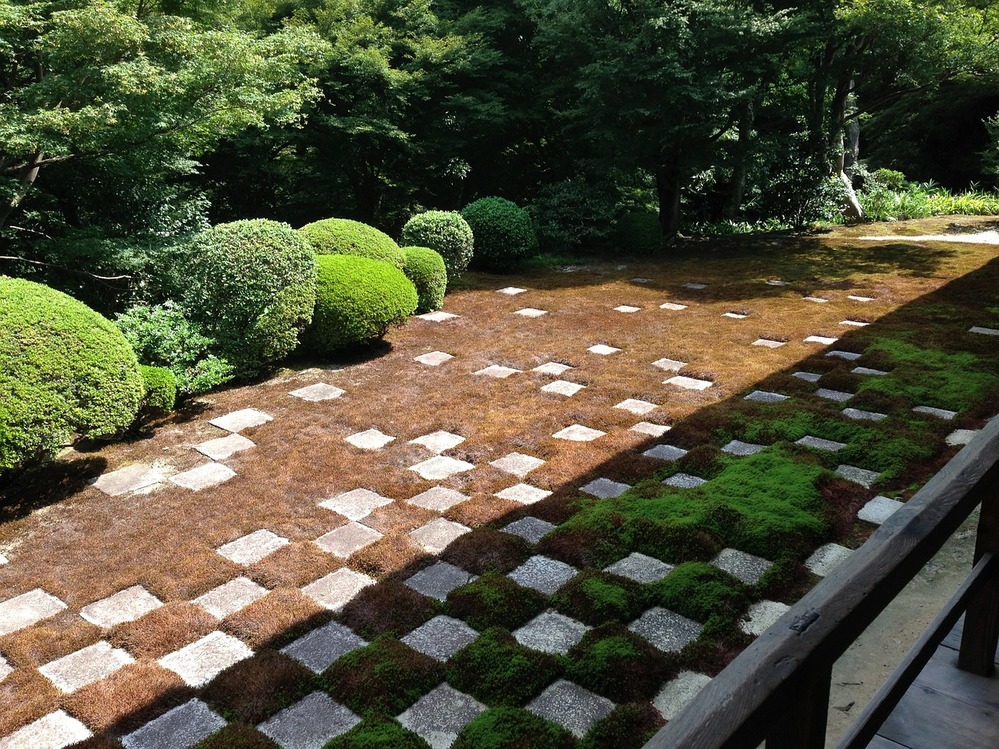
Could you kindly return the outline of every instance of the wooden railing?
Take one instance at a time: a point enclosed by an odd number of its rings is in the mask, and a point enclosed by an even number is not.
[[[999,634],[999,425],[998,416],[860,547],[707,685],[685,710],[652,738],[645,749],[754,749],[765,741],[767,749],[820,749],[825,743],[832,665],[954,533],[978,505],[982,504],[973,572],[840,743],[840,749],[864,748],[962,613],[966,613],[959,663],[962,669],[981,675],[990,674]]]

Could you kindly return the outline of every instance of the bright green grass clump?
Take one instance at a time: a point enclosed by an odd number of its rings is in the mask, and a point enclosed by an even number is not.
[[[366,719],[342,736],[325,745],[325,749],[428,749],[429,745],[417,735],[405,729],[397,721],[381,719]]]
[[[522,709],[510,707],[499,707],[485,711],[467,725],[451,749],[571,749],[575,744],[572,735],[560,727]]]
[[[447,680],[449,684],[489,705],[516,705],[526,703],[557,678],[559,671],[555,657],[523,647],[506,630],[497,627],[487,630],[474,642],[451,658],[448,663]]]
[[[585,623],[596,626],[612,620],[629,621],[637,617],[645,607],[645,598],[641,586],[629,580],[602,572],[586,570],[567,583],[553,596],[552,601],[556,608]]]
[[[734,577],[710,564],[698,562],[691,562],[680,565],[662,581],[656,584],[656,596],[660,605],[697,621],[706,622],[711,616],[720,616],[730,619],[742,613],[749,604],[746,586]]]

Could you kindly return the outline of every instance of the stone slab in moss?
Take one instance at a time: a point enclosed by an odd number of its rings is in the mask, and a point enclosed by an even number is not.
[[[740,631],[750,635],[758,636],[775,624],[790,608],[787,604],[768,600],[764,600],[755,603],[751,606],[739,624]]]
[[[719,553],[711,562],[712,565],[729,574],[748,585],[755,585],[773,565],[771,561],[736,549],[726,548]]]
[[[163,667],[176,673],[188,686],[200,687],[205,685],[225,669],[253,655],[252,651],[238,639],[220,631],[215,631],[186,646],[159,659],[157,663]]]
[[[445,479],[453,475],[466,472],[475,468],[474,464],[446,456],[439,455],[414,465],[408,468],[427,480],[438,480]]]
[[[322,673],[341,657],[368,644],[365,640],[348,628],[337,622],[331,622],[310,632],[283,648],[281,652],[295,659],[317,674]]]
[[[230,432],[238,433],[245,429],[250,428],[264,424],[273,420],[272,416],[256,409],[250,408],[246,408],[226,414],[226,415],[210,420],[209,423],[215,426]]]
[[[813,383],[817,382],[821,379],[822,375],[817,373],[802,371],[798,371],[791,374],[794,378]]]
[[[409,441],[409,444],[414,444],[419,445],[429,450],[434,453],[440,453],[452,449],[458,445],[465,441],[465,437],[442,430],[440,430],[427,434]]]
[[[445,512],[456,505],[469,500],[469,496],[450,488],[440,486],[436,486],[405,501],[408,503],[429,510],[440,512]]]
[[[824,356],[843,359],[849,361],[855,361],[861,358],[862,354],[859,353],[841,350],[834,350],[826,353]],[[838,339],[830,339],[834,341]]]
[[[396,718],[401,724],[421,737],[434,749],[449,749],[455,741],[463,728],[488,708],[470,696],[460,692],[447,684],[443,684],[421,698],[413,705]]]
[[[226,459],[238,452],[250,449],[256,446],[251,440],[237,433],[233,433],[227,436],[206,441],[195,445],[194,449],[207,457],[217,461]]]
[[[580,491],[595,497],[602,499],[613,498],[619,496],[632,488],[631,485],[605,478],[598,478],[580,487]]]
[[[163,605],[159,599],[140,585],[135,585],[100,600],[92,602],[81,609],[80,614],[85,620],[100,627],[107,629],[122,623],[133,621]]]
[[[578,424],[573,424],[551,435],[557,439],[579,442],[587,442],[595,440],[605,435],[605,432]]]
[[[414,357],[414,360],[422,364],[429,366],[438,366],[454,358],[454,356],[445,352],[436,351]]]
[[[514,314],[529,318],[538,318],[548,314],[549,313],[545,310],[534,308],[524,308],[514,312]]]
[[[428,621],[402,638],[401,641],[418,652],[422,653],[442,662],[447,661],[456,653],[476,640],[480,634],[460,620],[444,615],[439,615]]]
[[[358,521],[366,517],[372,512],[378,508],[393,504],[394,500],[380,495],[373,491],[361,487],[335,496],[319,503],[320,507],[331,510],[350,520]]]
[[[447,548],[454,540],[471,531],[470,527],[442,518],[437,518],[412,531],[408,535],[413,541],[425,551],[431,554],[439,554]]]
[[[523,626],[512,633],[517,642],[526,647],[545,653],[556,655],[564,655],[579,642],[591,627],[559,613],[549,611],[539,615]]]
[[[555,394],[570,397],[574,395],[587,386],[562,380],[558,380],[547,384],[539,388],[542,392]]]
[[[349,522],[315,539],[314,543],[325,551],[338,557],[346,559],[358,551],[383,538],[383,534],[373,529],[354,521]]]
[[[460,316],[458,315],[441,311],[436,311],[434,312],[417,315],[416,317],[423,320],[439,323],[458,318]]]
[[[571,366],[557,362],[549,362],[535,367],[531,370],[539,373],[554,376],[559,376],[569,370],[574,369]]]
[[[714,383],[710,381],[686,376],[674,376],[664,381],[663,383],[687,390],[701,391],[706,390],[712,387]]]
[[[878,495],[865,504],[858,513],[858,519],[877,525],[881,525],[892,515],[905,504],[904,503],[884,496]]]
[[[654,447],[641,454],[645,457],[666,461],[674,461],[678,460],[687,454],[687,450],[672,445],[662,444]]]
[[[767,391],[755,390],[746,396],[745,395],[745,400],[765,403],[776,403],[788,400],[790,396],[778,393]]]
[[[852,554],[852,550],[841,545],[833,543],[829,543],[819,548],[806,560],[805,565],[810,571],[821,577],[825,577],[837,566],[848,558]]]
[[[302,592],[324,608],[337,612],[345,606],[364,588],[375,583],[374,579],[362,573],[346,568],[342,568],[301,588]]]
[[[242,609],[267,595],[268,590],[246,577],[239,577],[202,594],[191,601],[218,619],[222,619]]]
[[[337,703],[322,692],[314,692],[295,704],[279,712],[258,726],[259,730],[285,749],[304,747],[321,747],[333,739],[346,733],[362,720],[345,706]]]
[[[678,652],[698,638],[703,628],[701,624],[670,610],[659,607],[655,607],[645,612],[636,620],[629,625],[630,630],[643,637],[651,644],[662,652],[671,653]]]
[[[170,482],[184,488],[194,491],[199,491],[216,486],[229,480],[236,476],[236,472],[226,466],[219,463],[211,462],[196,467],[169,477]]]
[[[185,749],[193,746],[225,726],[227,721],[214,712],[202,700],[194,699],[169,711],[135,731],[125,736],[121,740],[126,749]]]
[[[614,703],[575,684],[563,679],[554,683],[528,705],[526,709],[565,728],[578,738],[582,738],[597,721],[609,715],[614,708]]]
[[[546,521],[533,517],[529,516],[513,522],[503,528],[503,532],[518,536],[522,538],[530,543],[535,544],[550,532],[555,529],[555,525]]]
[[[674,570],[674,566],[660,560],[638,552],[632,552],[627,556],[608,566],[603,571],[629,579],[642,584],[658,582],[664,579]]]
[[[653,701],[654,706],[665,720],[674,720],[682,711],[711,680],[710,676],[701,673],[685,671],[677,675],[674,679],[667,683]]]
[[[491,365],[480,370],[473,372],[474,375],[486,376],[498,379],[504,379],[521,372],[521,370],[500,365]]]
[[[87,685],[105,678],[127,665],[135,662],[134,658],[124,650],[115,648],[104,640],[80,649],[40,666],[38,671],[63,693],[72,693]]]
[[[396,439],[394,436],[388,435],[374,428],[347,436],[343,439],[350,444],[360,449],[369,450],[379,450],[381,449]]]
[[[578,574],[578,570],[564,562],[541,555],[535,555],[507,575],[509,578],[520,585],[530,588],[547,595],[552,595],[561,587]]]
[[[344,395],[346,391],[338,387],[325,383],[317,383],[290,392],[289,395],[310,402],[318,402],[336,399]]]
[[[733,455],[743,457],[753,455],[765,449],[765,445],[744,442],[740,440],[732,440],[721,448],[721,451]]]
[[[418,572],[405,581],[406,585],[421,594],[443,602],[453,590],[477,579],[476,575],[471,574],[460,568],[445,562],[438,562],[433,565]]]
[[[853,398],[855,394],[826,388],[820,388],[816,390],[814,394],[818,397],[840,403],[844,402]]]

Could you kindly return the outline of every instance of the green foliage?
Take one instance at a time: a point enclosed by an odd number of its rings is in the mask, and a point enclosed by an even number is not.
[[[557,182],[551,182],[541,185],[527,209],[537,230],[540,245],[548,252],[565,252],[584,247],[602,244],[612,233],[612,224],[617,208],[621,183],[625,182],[621,174],[607,175],[602,173],[591,178],[579,175]]]
[[[186,248],[187,287],[183,291],[184,307],[217,342],[222,357],[234,365],[239,376],[248,377],[257,374],[269,363],[280,360],[297,346],[300,333],[310,322],[315,301],[316,263],[311,247],[298,233],[285,224],[266,220],[246,220],[218,225],[194,238]]]
[[[543,610],[546,604],[544,597],[536,591],[518,585],[504,575],[488,572],[466,585],[452,592],[445,603],[446,613],[466,621],[474,628],[481,631],[493,626],[501,626],[512,630],[524,624]]]
[[[399,247],[391,237],[377,229],[360,222],[341,218],[329,218],[305,225],[299,231],[312,246],[317,255],[345,255],[365,257],[390,263],[400,269],[404,268],[405,262]]]
[[[656,596],[660,605],[697,621],[704,622],[714,615],[719,615],[730,619],[742,613],[748,605],[749,601],[744,583],[709,563],[690,562],[680,565],[662,581],[656,584]]]
[[[403,728],[397,721],[380,718],[371,718],[364,720],[348,732],[325,745],[324,749],[428,749],[428,744],[416,734]]]
[[[636,211],[623,214],[615,222],[612,238],[618,250],[625,254],[653,254],[661,249],[663,240],[663,232],[657,215],[650,211]]]
[[[529,214],[511,201],[497,197],[481,198],[466,206],[461,213],[470,226],[475,237],[473,263],[476,267],[499,272],[512,270],[538,251],[538,240]]]
[[[566,678],[573,682],[607,697],[616,702],[651,700],[669,677],[670,661],[646,641],[619,623],[614,623],[589,632],[566,659]]]
[[[558,676],[559,671],[555,657],[521,646],[508,631],[497,627],[486,630],[477,640],[448,660],[447,668],[447,682],[456,688],[473,696],[488,705],[515,705],[524,704],[537,695]]]
[[[176,379],[172,371],[166,368],[150,366],[139,364],[139,370],[144,384],[143,408],[154,413],[166,414],[173,410],[177,396],[177,386]]]
[[[473,255],[474,239],[472,229],[460,213],[451,211],[430,211],[412,216],[402,228],[402,243],[406,245],[429,247],[441,255],[444,261],[448,279],[454,280],[468,267]]]
[[[496,707],[483,712],[467,725],[452,746],[452,749],[571,749],[575,743],[572,736],[564,729],[525,710],[512,707]]]
[[[857,196],[864,210],[867,219],[875,221],[888,221],[924,218],[943,215],[996,215],[999,211],[999,193],[981,191],[973,189],[958,193],[953,193],[933,183],[914,183],[907,181],[901,172],[884,169],[880,169],[870,174],[863,188]]]
[[[402,251],[405,261],[404,273],[413,283],[417,290],[419,300],[417,312],[422,313],[434,311],[440,309],[443,305],[448,278],[445,264],[441,255],[432,249],[424,247],[403,247]]]
[[[0,403],[0,472],[12,469],[34,458],[51,453],[77,435],[100,437],[115,434],[131,424],[142,402],[144,388],[136,357],[125,338],[110,321],[67,295],[29,281],[0,277]]]
[[[306,330],[305,343],[315,353],[328,354],[346,347],[383,337],[391,326],[403,324],[407,316],[415,312],[418,302],[416,289],[403,272],[388,263],[361,257],[341,255],[324,255],[317,258],[318,269],[315,308],[311,326]]]

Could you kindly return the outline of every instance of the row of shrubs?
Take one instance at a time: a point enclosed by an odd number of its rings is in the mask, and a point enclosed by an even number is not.
[[[510,270],[538,249],[536,237],[527,213],[503,198],[482,198],[458,212],[432,211],[414,216],[402,230],[402,248],[381,230],[347,219],[323,219],[296,230],[286,224],[262,219],[220,224],[194,237],[175,252],[173,267],[165,269],[163,285],[170,299],[159,304],[135,306],[118,315],[113,323],[71,296],[26,280],[0,277],[0,359],[6,363],[0,375],[0,474],[53,452],[77,436],[103,437],[122,432],[142,412],[171,412],[178,397],[202,393],[233,379],[248,380],[300,348],[321,358],[379,338],[413,313],[440,309],[448,283],[474,262],[477,267],[497,271]]]

